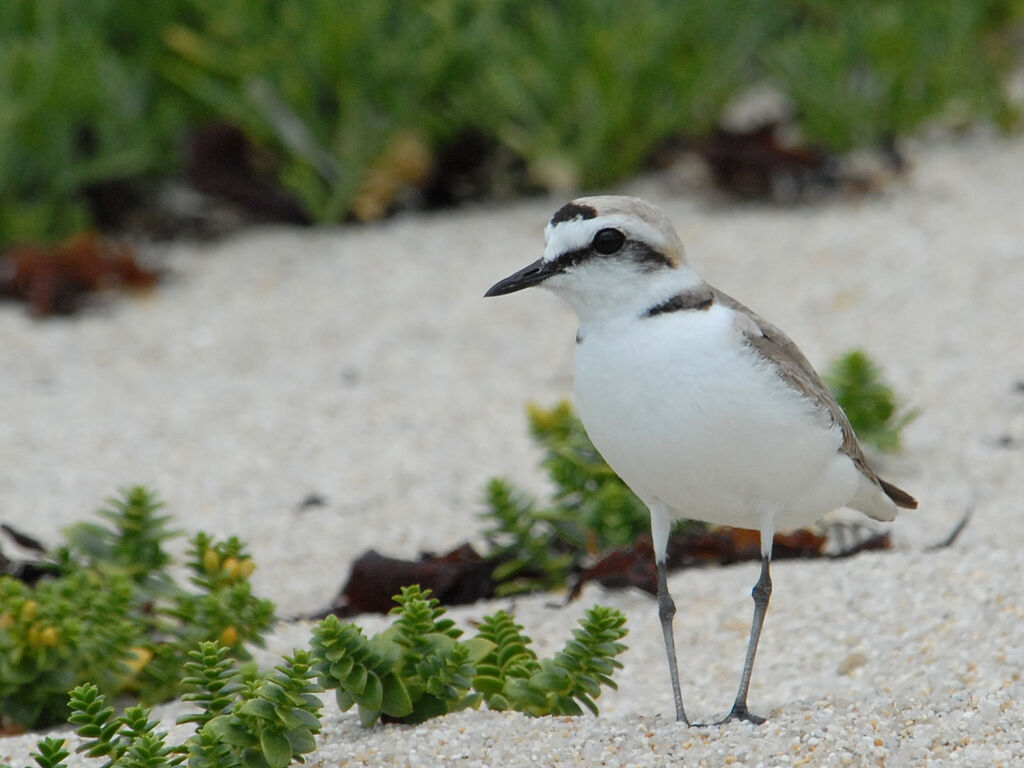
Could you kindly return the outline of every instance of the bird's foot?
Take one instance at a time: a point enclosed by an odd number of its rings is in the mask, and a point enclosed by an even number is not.
[[[749,711],[745,703],[736,702],[733,706],[729,714],[714,725],[722,725],[734,720],[739,720],[749,722],[756,726],[765,723],[765,718],[754,714]]]

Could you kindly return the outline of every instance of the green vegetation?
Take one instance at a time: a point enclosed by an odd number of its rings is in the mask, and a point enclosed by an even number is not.
[[[597,606],[589,610],[563,649],[550,659],[537,660],[520,628],[505,611],[484,618],[477,636],[467,641],[428,592],[411,585],[396,596],[395,623],[369,640],[357,626],[330,617],[315,626],[311,650],[296,650],[269,674],[243,677],[227,648],[212,641],[200,642],[185,665],[185,699],[198,705],[200,711],[180,718],[179,723],[196,723],[196,732],[181,745],[169,746],[145,707],[133,706],[116,716],[97,686],[87,682],[70,692],[70,720],[85,741],[77,750],[89,757],[107,759],[101,768],[167,768],[188,761],[189,768],[284,768],[316,749],[315,736],[320,730],[320,691],[333,689],[343,711],[357,704],[363,726],[370,727],[383,715],[392,721],[413,723],[483,703],[495,710],[515,709],[534,716],[583,714],[581,704],[595,714],[602,687],[616,688],[611,675],[623,665],[614,658],[624,651],[625,618],[618,610]],[[40,768],[62,768],[68,753],[60,739],[40,739],[34,757]]]
[[[881,451],[894,452],[901,450],[901,433],[903,428],[919,415],[919,410],[903,410],[894,391],[883,379],[879,368],[866,353],[860,350],[853,350],[833,361],[824,377],[825,381],[846,413],[860,441]]]
[[[602,686],[616,687],[610,676],[621,664],[614,658],[626,648],[619,641],[626,635],[625,617],[615,609],[597,606],[590,609],[563,649],[551,659],[539,660],[528,647],[530,640],[504,611],[484,618],[476,637],[462,642],[461,633],[433,598],[415,586],[404,588],[396,598],[398,618],[390,628],[372,638],[366,638],[358,627],[330,617],[315,627],[312,647],[321,686],[335,690],[342,711],[357,705],[363,725],[371,726],[383,715],[393,721],[417,723],[449,712],[486,705],[495,710],[515,709],[535,716],[582,714],[581,704],[597,715],[595,702]]]
[[[551,659],[538,660],[529,648],[530,638],[521,634],[522,628],[504,610],[485,618],[480,627],[478,637],[492,644],[492,649],[480,662],[473,687],[482,693],[489,708],[497,710],[514,709],[536,716],[582,714],[581,704],[596,715],[598,711],[594,699],[598,698],[602,686],[616,688],[610,676],[623,665],[614,658],[626,648],[617,641],[626,635],[625,618],[618,610],[596,605],[589,610],[579,629],[573,631],[573,639]]]
[[[959,123],[983,117],[1009,128],[1019,117],[1006,99],[1002,80],[1014,62],[1011,26],[1024,18],[1024,3],[959,0],[939,5],[912,1],[843,3],[826,0],[798,0],[791,5],[795,14],[784,26],[785,33],[764,55],[767,73],[793,101],[798,110],[801,128],[809,139],[842,150],[910,132],[925,121],[944,118]]]
[[[187,125],[201,117],[160,73],[159,60],[167,54],[161,30],[186,11],[186,3],[166,2],[147,7],[124,0],[78,3],[71,0],[15,0],[0,4],[0,134],[6,138],[0,145],[0,243],[30,238],[53,240],[91,224],[81,193],[91,184],[110,179],[158,175],[175,171],[180,166],[179,145]]]
[[[396,597],[394,625],[370,639],[357,626],[331,617],[315,626],[310,649],[295,651],[267,674],[241,662],[246,641],[258,643],[273,618],[273,604],[252,596],[248,581],[254,567],[237,538],[217,543],[201,532],[193,539],[188,562],[195,590],[185,591],[164,570],[171,564],[162,544],[173,535],[154,493],[141,486],[123,491],[97,514],[109,524],[83,523],[70,528],[54,562],[54,572],[33,587],[8,576],[0,577],[0,705],[6,726],[40,727],[69,720],[84,740],[77,751],[106,761],[101,768],[164,768],[186,763],[192,768],[284,768],[314,750],[320,727],[321,691],[333,689],[343,711],[357,704],[362,722],[368,728],[380,719],[409,723],[484,704],[496,710],[514,709],[533,715],[597,713],[595,701],[621,664],[615,658],[624,650],[625,618],[619,611],[599,606],[590,609],[562,650],[549,659],[537,659],[519,625],[504,611],[484,618],[476,637],[466,640],[436,600],[413,584]],[[181,745],[170,746],[144,704],[177,695],[199,708],[178,722],[196,724],[196,732]],[[68,754],[61,739],[40,739],[33,759],[44,768],[61,768]],[[106,701],[130,693],[142,701],[118,714]]]
[[[184,669],[190,674],[183,683],[193,691],[184,698],[200,704],[200,712],[179,719],[179,723],[197,722],[197,732],[180,745],[168,746],[165,733],[156,730],[158,723],[150,720],[150,710],[141,706],[130,706],[119,716],[96,686],[86,682],[70,691],[70,721],[84,740],[77,750],[90,758],[105,758],[102,768],[169,768],[187,761],[190,768],[284,768],[316,749],[315,734],[319,732],[321,701],[315,694],[321,690],[313,680],[310,651],[296,651],[271,672],[240,684],[237,663],[228,655],[229,649],[210,641],[201,643]],[[40,768],[62,768],[68,754],[61,739],[40,739],[34,757]]]
[[[193,539],[188,565],[195,590],[187,590],[177,585],[164,570],[170,561],[162,546],[173,534],[166,529],[167,517],[157,514],[162,505],[149,490],[138,486],[124,491],[99,513],[111,526],[83,522],[66,531],[67,543],[57,553],[54,578],[43,578],[34,588],[8,576],[0,576],[0,707],[6,723],[38,728],[67,719],[67,690],[88,680],[108,696],[132,693],[147,703],[166,699],[181,693],[180,677],[187,653],[203,640],[216,640],[239,658],[247,658],[244,643],[262,643],[262,634],[273,621],[273,603],[254,597],[248,578],[255,567],[236,538],[216,543],[203,533]]]
[[[1003,85],[1015,57],[1014,33],[1024,18],[1024,0],[951,0],[943,3],[891,0],[846,3],[833,0],[697,0],[681,3],[664,0],[553,0],[534,2],[285,0],[272,4],[175,0],[142,6],[129,0],[11,0],[0,4],[0,201],[0,243],[29,238],[56,239],[90,223],[82,192],[97,182],[181,173],[187,132],[206,122],[223,119],[239,125],[260,147],[263,167],[279,176],[319,221],[337,221],[355,209],[371,217],[382,207],[359,203],[367,188],[390,190],[421,180],[435,154],[460,133],[475,129],[525,159],[532,181],[553,189],[607,185],[639,171],[668,138],[701,139],[716,124],[726,103],[750,85],[771,82],[791,100],[806,140],[839,149],[878,142],[932,120],[989,120],[1008,128],[1018,118]]]

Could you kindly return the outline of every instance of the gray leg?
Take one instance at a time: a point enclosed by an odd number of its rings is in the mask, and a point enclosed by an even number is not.
[[[747,707],[747,699],[752,670],[760,636],[772,589],[770,574],[770,556],[763,556],[760,578],[752,590],[752,595],[755,607],[746,657],[738,692],[732,709],[722,723],[735,719],[745,720],[756,725],[764,722],[764,718],[750,713]]]
[[[668,590],[665,563],[664,558],[656,560],[658,583],[658,599],[659,615],[666,651],[674,699],[677,721],[690,725],[684,710],[679,680],[673,630],[672,624],[676,609],[674,602]]]

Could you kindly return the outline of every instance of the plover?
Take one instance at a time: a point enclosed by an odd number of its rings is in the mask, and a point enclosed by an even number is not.
[[[761,536],[762,570],[753,591],[754,613],[740,685],[728,719],[764,722],[748,710],[747,698],[752,668],[771,591],[770,564],[774,531],[811,524],[838,507],[851,507],[877,520],[892,521],[900,508],[917,508],[913,496],[880,478],[870,467],[845,414],[793,340],[748,308],[704,281],[687,263],[681,241],[667,217],[652,205],[633,197],[599,196],[576,199],[556,212],[545,229],[546,248],[541,258],[491,287],[485,296],[499,296],[533,286],[545,287],[565,299],[579,316],[575,360],[575,403],[592,442],[616,472],[649,508],[658,578],[658,602],[677,719],[688,724],[681,696],[673,635],[674,604],[667,587],[665,560],[671,521],[683,518],[758,530]]]

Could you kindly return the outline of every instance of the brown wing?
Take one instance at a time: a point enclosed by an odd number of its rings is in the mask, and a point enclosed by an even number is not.
[[[779,329],[736,300],[717,289],[713,289],[715,300],[744,316],[751,322],[743,327],[746,342],[761,354],[763,358],[773,366],[780,377],[810,400],[835,424],[842,430],[843,442],[839,450],[850,457],[859,471],[879,487],[897,505],[904,508],[917,508],[917,502],[911,495],[891,484],[880,479],[870,466],[860,446],[849,419],[796,344]]]

